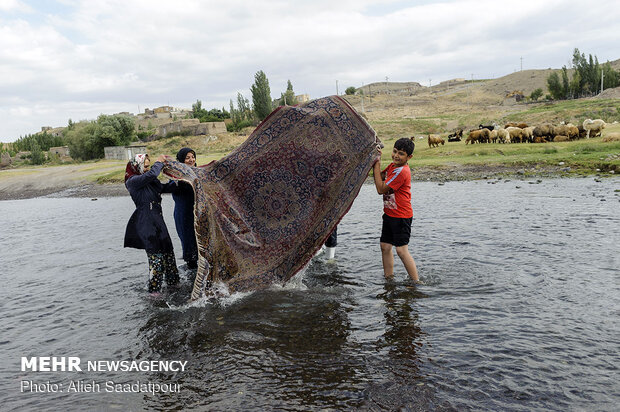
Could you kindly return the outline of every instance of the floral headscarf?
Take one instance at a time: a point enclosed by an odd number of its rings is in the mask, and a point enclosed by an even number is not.
[[[131,177],[135,175],[140,175],[144,173],[144,169],[145,159],[149,158],[148,154],[136,154],[127,164],[125,174],[125,183]]]

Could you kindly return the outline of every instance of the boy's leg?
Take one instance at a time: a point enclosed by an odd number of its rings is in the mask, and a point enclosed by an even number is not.
[[[408,245],[405,245],[396,247],[396,251],[399,257],[404,265],[407,272],[411,279],[416,282],[419,282],[419,278],[416,264],[408,249]]]
[[[382,261],[385,278],[392,278],[394,274],[394,257],[392,251],[392,245],[388,243],[380,242],[381,251],[382,255]]]

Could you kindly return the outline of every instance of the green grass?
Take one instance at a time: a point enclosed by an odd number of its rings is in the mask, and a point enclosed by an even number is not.
[[[522,111],[504,117],[504,121],[521,121],[530,117],[537,118],[543,115],[549,119],[563,119],[567,121],[573,120],[580,123],[587,118],[595,119],[600,118],[607,122],[620,121],[620,109],[618,99],[602,99],[598,100],[582,99],[570,100],[544,103],[539,105],[533,105]]]
[[[464,141],[458,142],[448,142],[444,145],[437,148],[429,148],[425,140],[416,139],[416,147],[413,158],[409,163],[411,167],[440,167],[444,165],[504,165],[508,166],[531,165],[558,165],[562,162],[576,172],[594,172],[598,169],[605,170],[620,170],[620,142],[602,142],[600,137],[595,139],[566,142],[534,144],[527,143],[503,144],[498,143],[465,145]],[[388,139],[383,142],[385,146],[382,152],[382,167],[391,162],[391,153],[395,139]]]

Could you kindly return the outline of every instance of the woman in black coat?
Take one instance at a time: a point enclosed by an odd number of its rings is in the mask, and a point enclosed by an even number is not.
[[[158,179],[166,158],[162,155],[150,168],[150,160],[147,154],[137,154],[127,165],[125,175],[125,184],[135,204],[136,208],[127,225],[123,246],[146,250],[149,264],[149,278],[148,289],[149,293],[160,292],[163,277],[169,286],[176,286],[179,282],[179,276],[171,240],[163,218],[161,203],[161,193],[170,192],[175,183],[163,185]]]
[[[178,235],[181,241],[183,252],[183,260],[186,262],[189,269],[193,269],[197,268],[198,255],[195,230],[194,225],[194,191],[192,187],[189,183],[182,181],[177,181],[178,186],[172,189],[172,196],[175,202],[174,215],[175,224]],[[176,156],[178,161],[192,167],[196,166],[196,152],[190,148],[181,148]]]

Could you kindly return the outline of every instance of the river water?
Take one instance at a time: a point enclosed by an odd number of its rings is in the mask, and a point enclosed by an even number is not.
[[[513,410],[517,411],[616,410],[620,402],[620,178],[536,180],[413,183],[414,220],[410,247],[424,284],[410,285],[398,257],[395,280],[383,279],[378,239],[381,221],[381,199],[370,185],[364,185],[353,206],[339,226],[339,247],[333,263],[318,255],[288,286],[188,305],[189,273],[182,269],[183,289],[164,294],[164,301],[146,297],[147,266],[145,252],[122,247],[125,225],[134,208],[130,198],[44,198],[0,202],[0,278],[1,286],[0,389],[3,410],[433,410]],[[21,359],[37,356],[79,357],[82,371],[36,372],[21,366]],[[144,361],[186,362],[183,371],[115,371],[86,368],[98,361],[128,361],[126,365],[144,365]],[[181,248],[174,230],[171,197],[163,198],[165,216],[179,257]]]

